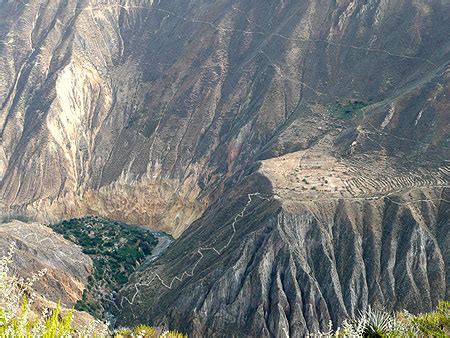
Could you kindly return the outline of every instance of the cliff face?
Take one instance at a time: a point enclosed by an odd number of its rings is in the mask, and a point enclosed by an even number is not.
[[[56,303],[60,300],[62,306],[69,308],[74,306],[81,297],[87,283],[88,276],[92,273],[93,267],[91,259],[83,253],[80,247],[70,242],[54,232],[48,227],[34,223],[29,224],[18,221],[0,224],[0,253],[2,257],[6,255],[12,242],[15,242],[15,249],[10,269],[21,278],[32,278],[45,268],[47,272],[34,283],[33,288],[39,296],[43,296],[49,301]]]
[[[135,284],[130,284],[117,300],[126,311],[119,312],[119,321],[127,324],[136,320],[165,321],[199,335],[221,332],[269,335],[300,334],[325,326],[330,318],[336,324],[367,304],[426,311],[448,292],[448,207],[445,196],[448,185],[449,131],[449,71],[450,47],[448,39],[450,7],[446,1],[356,1],[215,1],[82,1],[51,0],[44,2],[2,2],[0,6],[0,65],[2,213],[19,214],[46,221],[88,214],[96,214],[162,229],[180,237],[153,265],[136,276],[146,291],[135,295]]]
[[[386,196],[373,195],[368,198],[326,198],[307,201],[281,191],[275,194],[253,190],[269,183],[257,174],[249,178],[240,194],[231,194],[205,213],[203,217],[192,225],[168,251],[147,270],[137,273],[118,297],[119,324],[141,322],[164,323],[191,333],[194,337],[213,336],[255,336],[298,337],[321,330],[327,331],[330,320],[336,327],[345,318],[354,316],[369,305],[390,310],[407,309],[412,312],[430,311],[440,299],[447,297],[449,291],[448,192],[441,188],[409,189]]]
[[[251,1],[244,4],[228,0],[214,3],[195,1],[152,2],[148,1],[70,1],[53,0],[45,2],[1,2],[1,53],[2,193],[3,211],[24,214],[43,221],[92,213],[149,225],[179,235],[187,225],[200,216],[206,205],[220,193],[223,179],[242,170],[259,158],[266,158],[305,148],[330,131],[349,130],[352,140],[360,138],[367,148],[398,156],[430,154],[439,159],[448,145],[446,122],[448,107],[448,75],[446,71],[449,49],[446,39],[448,6],[444,2],[372,1],[365,3],[358,1],[296,1],[265,3]],[[360,101],[367,105],[363,113],[355,112],[356,121],[342,121],[348,102]]]

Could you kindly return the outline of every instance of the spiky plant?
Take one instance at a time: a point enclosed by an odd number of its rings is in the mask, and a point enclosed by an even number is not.
[[[370,308],[360,313],[358,317],[354,319],[344,320],[340,328],[334,332],[321,333],[321,332],[309,336],[312,337],[394,337],[435,337],[442,338],[450,337],[450,302],[446,301],[440,301],[435,312],[416,315],[411,314],[405,310],[394,314],[387,312],[380,311]]]
[[[138,336],[144,338],[155,338],[159,337],[160,332],[155,328],[150,326],[144,325],[138,325],[133,331],[133,333]]]
[[[361,315],[364,319],[364,325],[362,335],[364,337],[382,337],[386,336],[391,330],[394,326],[394,319],[391,313],[374,310],[370,307]]]

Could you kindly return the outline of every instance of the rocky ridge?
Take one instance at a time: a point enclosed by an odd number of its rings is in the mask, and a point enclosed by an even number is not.
[[[286,197],[286,191],[259,193],[251,190],[264,178],[252,177],[246,185],[248,194],[230,196],[193,224],[164,256],[146,271],[137,273],[119,298],[121,323],[144,321],[167,323],[198,336],[301,336],[321,330],[326,331],[330,320],[337,326],[345,318],[351,317],[370,304],[376,308],[403,309],[413,312],[427,311],[433,308],[438,300],[448,296],[448,191],[441,188],[409,189],[386,196],[375,196],[371,199],[334,198],[305,201]],[[234,211],[238,218],[229,217],[229,210]],[[222,211],[224,205],[230,205],[226,212]]]
[[[87,255],[83,254],[81,248],[57,234],[46,226],[34,223],[25,223],[18,221],[0,224],[0,245],[2,252],[2,256],[6,255],[10,244],[14,242],[16,248],[13,257],[13,270],[23,278],[30,278],[45,268],[46,272],[42,279],[36,281],[35,288],[38,293],[55,302],[61,299],[61,304],[69,308],[80,299],[88,279],[93,270],[92,261]]]
[[[40,314],[46,309],[53,309],[60,303],[62,312],[66,313],[73,308],[77,301],[81,300],[83,292],[88,282],[88,277],[92,274],[93,266],[91,259],[83,253],[80,247],[65,239],[46,226],[35,223],[26,223],[15,220],[0,224],[0,257],[6,256],[11,248],[11,244],[14,243],[12,262],[8,267],[16,276],[25,280],[33,280],[32,289],[34,293],[31,309],[33,313]],[[73,311],[74,326],[81,329],[87,325],[103,325],[86,312]]]
[[[228,0],[211,5],[205,2],[97,1],[52,1],[46,2],[3,2],[1,39],[2,163],[2,212],[25,214],[38,220],[51,221],[89,214],[96,214],[159,228],[179,236],[221,192],[224,179],[244,170],[256,160],[306,148],[331,131],[347,131],[353,151],[380,150],[388,155],[441,158],[448,152],[446,121],[448,86],[447,58],[449,50],[444,36],[448,6],[443,2],[411,4],[407,1],[362,4],[357,1],[344,1],[337,4],[307,1],[266,4],[253,1],[244,5]],[[337,100],[360,100],[367,105],[356,121],[339,121],[327,108]]]

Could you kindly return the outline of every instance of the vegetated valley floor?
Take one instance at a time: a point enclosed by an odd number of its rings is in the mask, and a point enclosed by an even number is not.
[[[72,219],[49,225],[52,229],[67,239],[82,247],[83,252],[91,257],[94,267],[92,275],[88,279],[88,283],[81,300],[78,301],[75,308],[79,310],[86,311],[99,318],[107,318],[109,313],[108,309],[113,305],[114,294],[127,282],[132,273],[148,260],[154,260],[174,239],[169,235],[139,226],[93,216]]]

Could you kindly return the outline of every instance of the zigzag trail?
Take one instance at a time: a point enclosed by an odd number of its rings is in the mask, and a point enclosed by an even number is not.
[[[212,251],[219,256],[229,247],[236,234],[236,223],[245,216],[243,215],[252,202],[254,197],[269,201],[273,198],[279,196],[277,193],[272,193],[270,197],[266,197],[258,192],[256,193],[248,194],[248,201],[242,210],[235,217],[231,225],[232,229],[232,233],[228,241],[221,249],[217,249],[214,247],[201,247],[196,250],[200,258],[187,269],[179,275],[173,277],[170,283],[166,283],[162,277],[157,273],[154,272],[149,280],[145,282],[138,282],[133,285],[136,291],[131,298],[131,300],[125,296],[121,296],[120,306],[122,309],[124,300],[128,302],[130,305],[134,305],[135,300],[140,291],[140,287],[149,287],[154,280],[158,280],[164,287],[171,290],[175,281],[182,282],[185,277],[192,277],[197,267],[203,259],[207,251]],[[368,199],[381,199],[385,198],[396,204],[403,205],[407,205],[422,202],[428,202],[432,203],[438,200],[437,199],[432,199],[428,200],[424,199],[410,201],[403,203],[392,200],[390,197],[395,191],[384,195],[370,198]],[[342,197],[334,199],[338,200],[340,199],[347,200],[354,200],[359,198],[349,198]],[[118,308],[116,304],[112,300],[106,299],[113,303],[116,308]],[[314,213],[310,211],[311,215],[315,217]],[[449,202],[442,198],[439,200]],[[305,201],[306,205],[309,203]]]
[[[124,9],[127,13],[131,9],[145,9],[151,11],[161,12],[181,20],[193,23],[202,24],[209,26],[217,31],[234,32],[239,32],[246,34],[261,35],[265,37],[278,37],[290,41],[297,41],[317,43],[325,43],[332,46],[343,47],[375,53],[382,53],[392,57],[421,61],[426,63],[434,67],[439,67],[429,59],[416,56],[395,53],[384,49],[367,47],[341,43],[326,39],[296,38],[292,37],[288,37],[278,33],[274,34],[268,34],[262,31],[253,31],[241,30],[233,28],[221,27],[216,25],[212,22],[194,19],[177,14],[171,11],[160,8],[155,8],[142,6],[124,5],[117,4],[115,5],[105,5],[89,6],[78,10],[78,11],[91,10],[100,10],[116,8]],[[237,8],[233,7],[233,10],[240,12]]]
[[[200,256],[198,260],[189,268],[179,275],[173,277],[170,283],[166,283],[157,273],[153,273],[152,277],[149,281],[136,283],[134,285],[136,291],[131,300],[131,302],[126,296],[122,296],[121,300],[120,305],[123,309],[123,301],[126,300],[132,306],[136,297],[140,291],[139,287],[143,286],[146,287],[150,286],[155,279],[159,280],[162,285],[168,289],[172,289],[173,284],[176,280],[182,282],[185,277],[192,277],[196,268],[204,257],[204,252],[208,251],[212,251],[218,255],[222,255],[224,251],[228,248],[236,234],[236,224],[238,220],[244,217],[244,214],[252,202],[254,197],[261,198],[259,199],[270,201],[270,196],[269,198],[262,195],[262,194],[258,192],[256,193],[252,193],[247,195],[248,199],[247,203],[241,211],[235,217],[231,225],[232,229],[232,233],[227,243],[219,250],[214,247],[202,247],[198,248],[197,252]]]

